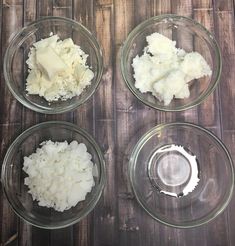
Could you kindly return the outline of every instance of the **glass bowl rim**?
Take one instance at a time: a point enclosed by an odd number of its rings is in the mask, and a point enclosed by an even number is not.
[[[99,146],[91,135],[85,130],[72,123],[64,121],[46,121],[48,122],[43,122],[32,126],[24,131],[18,136],[15,139],[8,148],[3,161],[1,173],[1,180],[3,192],[5,195],[10,206],[17,215],[22,219],[28,223],[39,228],[48,229],[59,229],[67,227],[77,223],[85,217],[94,209],[96,205],[99,201],[103,191],[106,181],[106,177],[105,160],[101,150]],[[27,134],[34,132],[49,125],[53,125],[64,126],[68,127],[71,131],[75,131],[87,139],[91,143],[93,148],[96,150],[100,163],[101,174],[100,177],[100,184],[97,185],[97,190],[95,198],[90,205],[81,216],[73,220],[69,223],[65,224],[61,222],[57,223],[60,225],[45,225],[39,224],[34,220],[28,220],[27,216],[25,216],[23,212],[17,209],[14,204],[11,200],[8,195],[8,191],[6,189],[6,173],[10,163],[7,164],[9,156],[17,143]]]
[[[93,33],[80,23],[72,19],[64,17],[54,16],[46,16],[48,17],[43,17],[31,22],[20,29],[11,39],[5,53],[3,61],[3,71],[4,79],[6,83],[8,88],[17,101],[18,101],[24,106],[34,111],[39,113],[52,114],[58,114],[63,113],[74,110],[90,99],[97,89],[101,81],[103,73],[104,68],[103,53],[103,49],[99,43],[98,43],[97,39]],[[95,85],[91,92],[87,97],[82,100],[79,100],[72,104],[66,107],[61,108],[52,110],[44,109],[46,108],[36,106],[28,102],[16,93],[11,84],[12,83],[8,72],[7,65],[11,52],[13,45],[16,45],[16,40],[26,31],[32,26],[38,25],[42,22],[48,21],[49,20],[56,20],[72,24],[77,26],[83,30],[86,34],[90,36],[90,38],[96,49],[97,64],[99,68],[97,71],[97,78],[94,82]],[[18,49],[15,48],[14,52]]]
[[[197,227],[206,224],[214,219],[223,212],[230,202],[232,198],[233,194],[234,186],[234,172],[233,161],[231,156],[227,148],[223,142],[215,135],[210,131],[203,127],[192,123],[186,122],[172,122],[170,123],[163,123],[155,126],[142,135],[138,141],[133,148],[129,158],[128,169],[128,177],[133,191],[136,199],[141,207],[154,219],[164,225],[170,226],[171,227],[184,229]],[[155,135],[156,131],[167,128],[172,126],[179,126],[183,127],[184,126],[201,131],[208,136],[215,140],[218,144],[223,150],[229,161],[227,166],[231,169],[231,182],[230,180],[231,185],[229,188],[228,196],[223,204],[219,208],[214,210],[208,215],[201,219],[190,222],[180,224],[172,223],[162,220],[157,216],[150,211],[146,205],[142,202],[134,185],[134,167],[136,164],[136,160],[141,149],[148,140]]]
[[[222,56],[220,48],[215,38],[210,31],[207,30],[203,25],[191,18],[179,15],[173,14],[161,14],[163,15],[154,16],[142,22],[135,27],[128,35],[126,39],[123,43],[121,49],[120,55],[121,73],[124,80],[127,86],[133,95],[144,104],[154,109],[166,112],[177,112],[185,110],[190,109],[200,104],[215,90],[220,80],[222,69]],[[156,104],[154,105],[146,100],[141,98],[140,94],[141,92],[136,93],[126,75],[127,73],[126,68],[126,64],[124,60],[125,54],[127,54],[126,50],[129,45],[132,41],[133,38],[135,38],[139,31],[143,30],[146,27],[154,23],[164,20],[166,19],[184,20],[194,25],[205,33],[210,40],[215,52],[215,56],[218,63],[218,69],[216,70],[216,74],[214,82],[212,81],[209,83],[213,83],[212,87],[203,96],[199,97],[195,100],[187,105],[179,106],[175,108],[170,108]]]

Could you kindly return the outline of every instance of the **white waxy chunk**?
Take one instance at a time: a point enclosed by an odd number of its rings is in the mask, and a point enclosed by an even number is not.
[[[198,79],[202,77],[207,75],[210,76],[212,72],[209,66],[203,57],[197,52],[193,52],[186,54],[182,63],[181,64],[181,68],[183,72],[187,75],[187,81],[189,81],[193,79]]]
[[[184,77],[185,77],[184,73],[179,70],[173,70],[173,71],[169,73],[169,75],[156,82],[153,86],[154,89],[157,95],[159,95],[159,99],[163,100],[164,101],[164,105],[168,105],[176,94],[180,94],[181,96],[184,95],[184,93],[181,95],[181,91],[184,90],[186,84],[185,81]]]
[[[144,52],[142,56],[137,55],[133,59],[132,65],[134,70],[135,86],[142,93],[150,92],[161,101],[164,101],[164,105],[168,105],[174,97],[179,99],[188,98],[190,94],[188,82],[194,79],[198,79],[204,76],[211,76],[212,72],[205,59],[197,52],[188,53],[181,49],[176,47],[176,42],[171,40],[159,33],[154,33],[146,37],[148,45],[144,48]]]
[[[141,56],[142,57],[136,56],[133,60],[133,66],[135,70],[134,78],[136,79],[135,83],[135,87],[139,89],[142,93],[147,92],[152,90],[153,83],[157,80],[161,79],[165,74],[169,72],[169,67],[171,66],[167,62],[168,66],[164,64],[159,63],[157,60],[145,53],[145,54]]]
[[[81,64],[77,64],[75,68],[74,75],[77,80],[78,81],[83,84],[83,83],[86,84],[93,79],[94,75],[94,73],[89,69],[83,65]]]
[[[186,98],[188,98],[190,96],[190,92],[189,89],[188,84],[185,84],[181,89],[181,90],[175,93],[175,98],[181,99]]]
[[[57,42],[59,39],[58,35],[54,35],[45,39],[43,39],[39,41],[38,41],[32,45],[37,49],[44,48],[49,46],[54,47],[56,46]]]
[[[146,39],[148,43],[148,50],[151,54],[156,55],[161,55],[163,59],[164,57],[167,59],[171,58],[177,51],[176,46],[175,48],[176,42],[169,39],[163,35],[162,35],[158,33],[154,33],[150,35],[146,37]]]
[[[36,56],[37,62],[46,74],[49,80],[51,80],[57,75],[61,73],[67,69],[67,66],[63,61],[51,47],[49,46],[50,47],[41,48],[36,50]]]

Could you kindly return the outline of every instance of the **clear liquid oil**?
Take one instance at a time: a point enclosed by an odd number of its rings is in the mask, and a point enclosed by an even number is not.
[[[148,169],[148,175],[151,182],[154,187],[158,189],[159,192],[170,196],[176,197],[180,197],[185,196],[189,193],[193,191],[197,185],[199,181],[199,165],[196,156],[184,147],[179,145],[170,144],[157,149],[153,152],[149,160]]]

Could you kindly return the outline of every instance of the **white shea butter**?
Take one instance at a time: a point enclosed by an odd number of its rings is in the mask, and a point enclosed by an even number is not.
[[[204,76],[211,76],[212,72],[209,66],[203,57],[197,52],[186,53],[183,49],[176,48],[176,42],[171,40],[164,36],[156,32],[146,37],[146,40],[148,44],[144,49],[143,55],[139,56],[137,55],[133,60],[132,64],[134,71],[135,87],[143,93],[150,92],[166,105],[169,105],[173,98],[180,98],[178,99],[188,98],[190,94],[188,82],[194,79],[198,79]]]
[[[36,152],[27,157],[24,157],[23,169],[27,174],[29,176],[24,179],[24,183],[28,186],[29,190],[28,192],[32,195],[33,200],[37,200],[40,206],[51,207],[58,211],[63,211],[69,209],[74,206],[79,202],[85,200],[87,193],[91,192],[94,182],[93,173],[94,165],[91,160],[92,156],[87,151],[86,145],[82,143],[79,144],[77,141],[73,141],[69,144],[66,142],[53,142],[50,140],[40,144],[41,148],[37,148]]]
[[[75,96],[79,96],[82,92],[91,82],[94,76],[94,74],[86,64],[86,62],[88,55],[83,52],[80,47],[74,44],[72,39],[70,38],[63,40],[59,39],[58,35],[54,35],[48,38],[43,39],[33,44],[33,47],[30,49],[29,56],[26,62],[29,68],[29,74],[26,80],[26,89],[29,94],[34,94],[43,97],[48,101],[66,100]]]
[[[52,81],[57,74],[61,74],[64,72],[66,72],[66,70],[68,67],[65,63],[55,51],[49,46],[50,47],[47,47],[36,50],[36,57],[35,55],[38,64],[40,67],[41,71],[43,71],[44,75],[47,75],[47,78]]]

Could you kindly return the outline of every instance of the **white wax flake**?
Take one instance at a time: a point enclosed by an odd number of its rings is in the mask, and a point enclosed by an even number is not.
[[[94,165],[91,160],[91,156],[87,151],[86,145],[82,143],[79,144],[77,141],[73,141],[69,144],[66,142],[53,142],[49,140],[40,144],[41,148],[37,148],[36,152],[27,157],[24,157],[23,169],[27,174],[29,176],[25,178],[24,183],[29,187],[29,192],[32,196],[33,200],[37,200],[40,206],[51,207],[58,211],[63,211],[69,209],[74,206],[79,202],[85,200],[87,193],[91,192],[94,182],[93,173]]]

